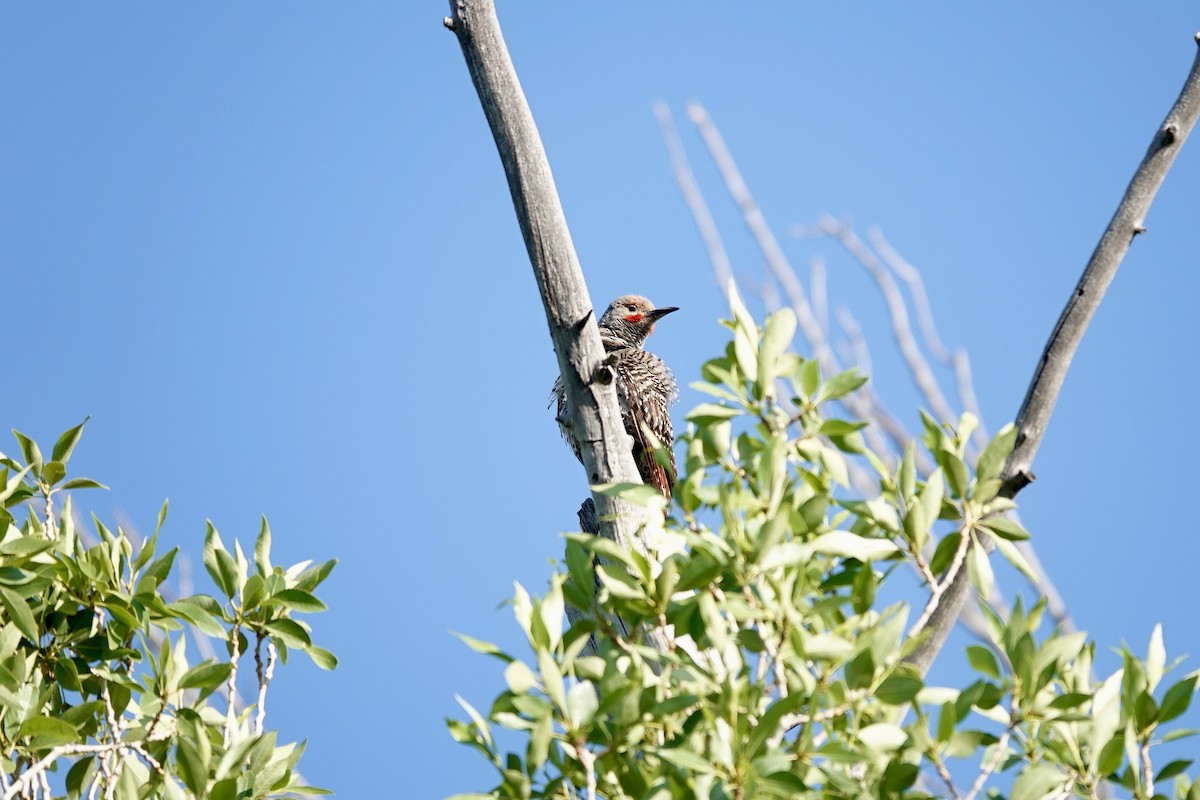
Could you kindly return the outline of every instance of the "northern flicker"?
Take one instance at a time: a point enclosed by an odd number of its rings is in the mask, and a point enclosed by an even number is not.
[[[656,308],[647,298],[636,295],[626,295],[613,300],[599,321],[600,334],[612,369],[625,428],[633,440],[633,455],[643,482],[656,488],[667,497],[671,496],[675,480],[675,462],[671,447],[674,435],[668,407],[677,399],[677,384],[671,372],[661,359],[642,348],[659,318],[679,309],[675,307]],[[569,419],[566,396],[561,378],[554,384],[552,404],[556,404],[561,431],[576,457],[582,461],[579,444],[565,423]],[[654,459],[655,443],[646,433],[647,428],[665,449],[670,461],[669,470]]]

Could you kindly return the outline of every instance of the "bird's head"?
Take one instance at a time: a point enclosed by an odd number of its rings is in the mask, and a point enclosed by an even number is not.
[[[641,347],[654,328],[655,323],[664,316],[678,310],[677,307],[656,308],[649,299],[636,295],[625,295],[614,300],[608,307],[599,321],[602,332],[620,340],[628,346]]]

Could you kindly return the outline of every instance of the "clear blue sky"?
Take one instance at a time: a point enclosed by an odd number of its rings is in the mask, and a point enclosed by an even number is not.
[[[309,737],[305,775],[345,797],[433,797],[491,785],[489,771],[443,731],[455,691],[483,704],[502,685],[498,671],[447,634],[454,628],[516,648],[517,632],[502,602],[516,579],[539,591],[586,487],[545,406],[556,363],[498,159],[441,3],[7,4],[0,11],[0,208],[8,377],[0,423],[46,440],[93,414],[74,464],[113,488],[76,497],[84,507],[148,532],[164,497],[173,509],[163,538],[198,557],[206,516],[228,537],[253,538],[260,512],[271,518],[279,559],[341,558],[324,594],[332,610],[313,619],[316,640],[342,658],[332,675],[297,657],[277,678],[268,720],[290,738]],[[995,430],[1015,413],[1047,333],[1192,61],[1200,15],[1193,2],[1093,2],[981,4],[643,4],[501,3],[504,31],[547,147],[595,303],[632,290],[684,309],[663,323],[652,343],[686,385],[723,343],[723,299],[672,177],[650,104],[706,103],[776,231],[827,211],[879,227],[924,274],[946,341],[970,348],[986,422]],[[1126,639],[1140,651],[1159,620],[1171,654],[1200,653],[1194,594],[1197,542],[1194,522],[1200,221],[1200,139],[1185,148],[1080,351],[1035,468],[1040,481],[1021,495],[1023,519],[1079,621],[1106,649]],[[852,308],[872,341],[879,388],[911,425],[918,404],[897,364],[879,297],[833,246],[783,240],[798,265],[825,253],[833,299]],[[742,280],[753,287],[763,266],[691,129],[684,136]]]

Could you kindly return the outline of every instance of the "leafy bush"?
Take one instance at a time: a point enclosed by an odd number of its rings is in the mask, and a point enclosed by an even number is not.
[[[68,462],[83,432],[83,423],[61,435],[47,461],[36,442],[14,430],[22,459],[0,454],[0,764],[5,798],[52,796],[50,772],[68,797],[149,798],[257,798],[326,792],[304,785],[295,770],[304,744],[276,744],[276,733],[264,728],[267,690],[277,662],[286,662],[290,650],[304,651],[323,669],[337,664],[332,654],[312,644],[308,626],[292,615],[326,608],[313,592],[336,564],[273,566],[270,559],[271,532],[264,518],[254,549],[253,570],[238,541],[230,552],[210,522],[204,544],[204,564],[221,594],[217,597],[200,594],[170,600],[166,587],[179,548],[159,554],[156,547],[168,506],[163,504],[154,534],[138,548],[119,527],[114,532],[93,516],[93,542],[78,527],[69,490],[102,486],[87,478],[67,478]],[[252,657],[257,688],[255,705],[237,706],[237,671]],[[217,640],[226,647],[220,658],[188,659],[187,632],[197,641]]]
[[[906,603],[880,604],[880,588],[907,564],[935,594],[943,588],[936,576],[964,558],[975,586],[986,597],[993,580],[989,550],[1029,571],[1014,542],[1029,536],[1007,513],[1015,504],[999,494],[1001,469],[1015,441],[1013,426],[1002,429],[972,466],[964,456],[973,421],[968,415],[952,428],[925,417],[922,444],[937,467],[922,479],[917,474],[914,443],[893,470],[865,446],[860,423],[833,416],[834,402],[859,388],[865,379],[852,371],[823,378],[815,362],[789,352],[796,321],[787,308],[769,317],[761,331],[735,297],[727,352],[703,366],[697,389],[715,398],[687,414],[686,458],[664,534],[642,552],[585,534],[568,534],[564,564],[541,599],[517,585],[513,609],[532,651],[524,661],[472,637],[462,637],[471,648],[502,661],[507,688],[484,715],[459,698],[470,719],[449,721],[450,733],[495,765],[500,782],[491,792],[457,797],[532,798],[916,798],[938,793],[974,797],[1000,772],[1013,800],[1071,795],[1096,796],[1106,782],[1150,798],[1156,782],[1182,773],[1191,763],[1177,760],[1153,771],[1152,745],[1193,732],[1160,730],[1186,710],[1197,685],[1197,672],[1168,685],[1161,632],[1156,629],[1145,659],[1124,652],[1124,667],[1101,681],[1093,677],[1093,646],[1082,633],[1041,632],[1044,602],[1027,609],[1019,602],[1006,616],[983,604],[990,643],[966,648],[976,679],[960,689],[929,686],[905,658],[922,640]],[[849,496],[851,468],[872,470],[879,488],[874,498]],[[1200,798],[1200,786],[1179,775],[1175,795]],[[654,504],[657,494],[623,489],[628,498]],[[648,631],[665,636],[666,648],[649,646]],[[581,612],[564,630],[565,607]],[[969,789],[952,785],[966,773]]]

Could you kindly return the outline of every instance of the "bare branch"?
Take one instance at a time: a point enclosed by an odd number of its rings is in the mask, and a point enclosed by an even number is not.
[[[873,227],[868,230],[867,237],[871,245],[881,258],[884,264],[892,270],[908,287],[919,328],[927,346],[935,359],[946,366],[951,366],[951,355],[947,347],[943,344],[937,331],[935,321],[919,270],[912,265],[894,248],[877,227]]]
[[[449,26],[458,40],[503,163],[517,217],[540,292],[566,393],[572,426],[580,448],[590,484],[640,482],[611,379],[605,381],[604,352],[587,288],[537,129],[510,58],[491,0],[451,0]],[[643,526],[661,527],[661,514],[594,491],[602,533],[626,546],[637,546]]]
[[[716,275],[717,284],[725,292],[733,277],[731,264],[714,220],[695,179],[668,106],[661,101],[655,103],[653,107],[671,163],[673,174],[684,200],[692,215],[707,250]]]
[[[983,417],[974,389],[969,357],[965,349],[960,348],[953,352],[953,367],[956,377],[957,391],[962,407],[973,414],[981,421],[975,432],[977,446],[985,447],[990,436],[982,421]]]
[[[983,415],[979,407],[972,383],[969,356],[964,348],[959,348],[952,352],[944,345],[937,331],[932,309],[924,286],[920,271],[905,259],[890,243],[878,228],[868,230],[867,238],[886,266],[892,270],[907,286],[922,337],[933,358],[951,369],[955,374],[957,391],[962,408],[976,416],[980,423],[973,433],[973,439],[978,449],[985,447],[990,436],[983,422]]]
[[[810,290],[815,317],[818,325],[824,332],[829,330],[826,272],[826,266],[824,258],[818,254],[810,258]],[[864,370],[869,372],[869,365],[865,365]]]
[[[273,676],[278,653],[273,641],[268,639],[267,646],[267,659],[265,668],[261,657],[261,647],[263,636],[259,634],[256,643],[255,653],[256,669],[256,675],[259,687],[254,733],[260,736],[264,731],[266,711],[266,699],[268,687]]]
[[[233,731],[236,725],[238,700],[237,687],[237,679],[240,657],[240,622],[235,622],[231,630],[230,645],[230,672],[227,688],[227,707],[223,733],[223,744],[227,749],[233,740]]]
[[[870,384],[859,390],[857,402],[861,402],[861,417],[874,423],[864,430],[870,447],[885,460],[888,453],[902,454],[910,438],[909,432],[888,410]],[[839,325],[846,335],[852,358],[846,359],[871,374],[871,358],[868,346],[856,319],[847,308],[839,306],[835,315]],[[931,472],[933,465],[923,451],[918,450],[916,454],[920,471],[924,474]],[[885,433],[890,440],[891,446],[882,438]]]
[[[907,307],[891,273],[850,227],[825,214],[818,222],[818,228],[825,234],[835,239],[868,272],[883,294],[891,318],[893,334],[915,383],[937,417],[949,421],[957,417],[950,407],[922,352],[916,343],[908,316]]]
[[[757,202],[749,190],[719,132],[704,108],[695,102],[688,107],[689,117],[701,135],[731,196],[742,210],[744,222],[762,253],[771,273],[783,288],[790,304],[796,313],[798,325],[825,374],[841,372],[841,366],[828,341],[826,330],[809,301],[806,291],[766,221]],[[872,413],[871,405],[860,392],[846,397],[840,400],[851,413],[860,419],[877,423],[887,430],[894,421],[882,408],[876,408],[880,413]]]
[[[1153,138],[1118,207],[1103,234],[1045,346],[1017,418],[1017,444],[1001,473],[1003,495],[1011,498],[1033,480],[1031,468],[1072,359],[1083,336],[1134,237],[1144,231],[1144,221],[1153,200],[1179,150],[1200,116],[1200,55],[1198,51],[1182,91]],[[945,577],[950,583],[937,606],[928,616],[929,637],[906,659],[925,675],[944,643],[967,598],[969,582],[966,569]]]
[[[797,315],[798,324],[824,369],[831,372],[836,361],[803,287],[743,179],[721,136],[702,105],[695,103],[688,106],[689,117],[701,135],[731,195],[742,211],[745,222],[763,254],[769,268],[784,290]]]
[[[1008,743],[1016,724],[1018,710],[1015,706],[1010,709],[1010,722],[993,747],[993,755],[981,768],[980,772],[973,783],[965,800],[973,800],[983,788],[989,778],[1002,761],[1008,749]]]

